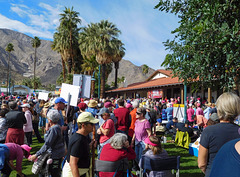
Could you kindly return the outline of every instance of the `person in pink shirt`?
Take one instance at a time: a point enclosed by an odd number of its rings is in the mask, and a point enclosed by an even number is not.
[[[204,126],[205,128],[206,126],[207,121],[204,117],[204,114],[202,108],[200,106],[202,105],[199,103],[197,103],[196,116],[197,120],[197,124],[200,130],[202,131]]]
[[[97,132],[100,136],[100,141],[99,139],[100,143],[99,153],[100,155],[101,149],[102,149],[104,145],[108,143],[110,138],[114,135],[115,131],[114,122],[111,118],[110,120],[110,112],[108,108],[102,108],[98,114],[99,115],[101,116],[104,121],[104,122],[97,131]]]
[[[1,148],[0,149],[0,162],[4,156],[4,166],[1,170],[1,173],[3,177],[8,176],[10,176],[12,169],[16,170],[18,175],[21,177],[22,177],[26,176],[22,173],[22,163],[23,157],[24,155],[27,159],[30,155],[30,151],[32,148],[25,144],[20,146],[20,145],[13,143],[4,143],[6,144],[1,144],[1,147],[5,146],[4,147],[6,148]],[[4,155],[1,153],[3,149],[7,150],[7,154],[6,152]],[[15,165],[16,163],[16,166],[14,165],[13,160],[16,160]]]
[[[192,104],[190,104],[188,105],[187,114],[187,118],[191,126],[193,126],[194,118],[194,109],[192,108]]]
[[[27,103],[26,103],[21,106],[24,113],[25,113],[25,117],[27,121],[26,124],[23,125],[23,129],[27,140],[27,144],[30,146],[32,143],[32,129],[33,131],[32,122],[32,114],[30,110],[30,105]]]
[[[135,148],[136,156],[137,164],[141,158],[143,150],[145,149],[145,145],[144,141],[147,137],[151,135],[151,126],[148,120],[145,118],[146,110],[145,108],[138,108],[136,114],[136,119],[134,133],[131,144],[132,148],[135,142]]]

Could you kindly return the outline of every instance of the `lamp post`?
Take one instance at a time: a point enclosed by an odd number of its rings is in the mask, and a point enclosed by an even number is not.
[[[101,82],[100,78],[101,72],[101,65],[99,65],[99,69],[98,78],[98,98],[100,98],[100,88]]]
[[[95,75],[95,71],[94,71],[91,78],[91,97],[95,96],[94,95],[95,89],[95,80],[96,82]]]
[[[185,81],[184,83],[184,119],[186,122],[187,118],[187,85]]]

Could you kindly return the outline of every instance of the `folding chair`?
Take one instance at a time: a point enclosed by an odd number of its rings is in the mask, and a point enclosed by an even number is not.
[[[96,158],[95,165],[95,169],[97,176],[99,176],[98,173],[101,172],[115,172],[114,176],[113,177],[115,176],[117,172],[121,171],[122,172],[127,172],[127,177],[129,177],[131,173],[132,172],[128,169],[129,163],[127,158],[126,158],[113,162],[109,161],[105,161],[97,159]]]
[[[176,177],[179,177],[180,163],[180,156],[171,156],[166,158],[158,159],[150,159],[150,158],[143,155],[142,158],[140,166],[140,177],[143,177],[144,174],[146,174],[146,170],[153,171],[157,171],[172,170],[176,170]]]

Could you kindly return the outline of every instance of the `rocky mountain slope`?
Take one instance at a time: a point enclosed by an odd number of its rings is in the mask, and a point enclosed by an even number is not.
[[[133,83],[145,81],[150,75],[152,75],[155,70],[151,68],[149,68],[149,70],[147,74],[146,75],[142,73],[142,66],[137,66],[133,64],[133,63],[128,60],[126,60],[122,59],[119,64],[118,75],[118,76],[120,79],[123,75],[125,78],[125,83],[122,83],[117,86],[119,87],[123,87],[125,86]],[[112,71],[110,74],[108,78],[107,84],[111,85],[111,83],[115,81],[115,72],[114,63],[113,65]]]
[[[14,51],[11,52],[10,67],[11,71],[16,72],[21,75],[27,77],[33,77],[34,49],[31,44],[32,38],[22,33],[6,29],[0,29],[0,40],[1,38],[0,47],[0,65],[5,68],[7,68],[8,54],[5,50],[8,43],[12,43],[14,46]],[[52,42],[51,41],[41,40],[41,44],[37,51],[37,59],[36,76],[41,78],[43,84],[51,83],[55,83],[57,78],[60,73],[62,68],[61,63],[60,55],[55,52],[51,50],[51,46]],[[5,79],[1,77],[1,81]],[[14,79],[15,77],[13,74],[12,76]]]
[[[8,43],[12,43],[14,46],[14,50],[15,51],[11,52],[10,67],[12,73],[12,77],[16,80],[20,80],[24,77],[32,77],[33,75],[34,49],[31,44],[32,38],[22,33],[21,33],[7,29],[0,29],[0,40],[1,38],[0,47],[0,64],[1,68],[0,73],[0,82],[6,81],[7,64],[8,58],[8,54],[5,50]],[[41,40],[41,44],[37,51],[37,59],[36,76],[41,78],[42,84],[46,85],[52,83],[50,84],[55,84],[58,77],[62,69],[61,63],[61,59],[59,54],[51,50],[51,46],[52,42],[45,40]],[[136,66],[129,61],[124,59],[120,62],[118,76],[119,77],[125,76],[127,85],[132,83],[139,82],[146,80],[154,71],[153,69],[149,68],[149,74],[143,75],[141,66]],[[113,69],[109,77],[107,82],[109,85],[114,81],[115,75],[114,77],[115,71],[113,65]],[[118,85],[123,87],[123,84]]]

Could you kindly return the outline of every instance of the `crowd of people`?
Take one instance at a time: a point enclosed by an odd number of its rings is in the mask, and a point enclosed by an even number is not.
[[[91,170],[92,166],[91,159],[95,154],[94,148],[97,147],[97,158],[100,160],[114,162],[126,158],[133,163],[132,168],[138,175],[141,161],[143,155],[153,159],[164,158],[168,157],[167,151],[162,148],[161,144],[164,140],[165,136],[171,136],[173,142],[177,131],[187,132],[193,143],[199,137],[201,137],[198,158],[198,165],[206,177],[211,176],[215,176],[220,173],[219,162],[214,161],[215,157],[224,161],[225,154],[221,147],[227,147],[236,145],[235,154],[239,154],[240,140],[235,140],[240,137],[238,125],[234,123],[240,113],[240,98],[234,93],[226,92],[221,95],[215,103],[209,103],[200,97],[187,99],[187,118],[184,122],[179,122],[177,117],[174,117],[173,110],[173,104],[180,104],[180,98],[161,99],[155,100],[143,98],[139,99],[105,98],[107,99],[79,99],[77,106],[70,106],[62,97],[52,98],[47,101],[38,99],[33,97],[12,97],[0,98],[1,107],[0,114],[0,170],[2,176],[9,176],[12,170],[16,170],[19,176],[23,176],[21,165],[24,155],[29,161],[36,162],[47,154],[50,154],[47,163],[47,171],[44,166],[40,166],[39,176],[50,175],[53,177],[57,177],[61,176],[66,177],[78,176],[85,177],[91,176]],[[30,155],[33,136],[36,136],[39,143],[44,143],[42,147],[34,154]],[[171,171],[154,171],[148,173],[148,176],[161,176],[168,177],[172,176]],[[99,172],[99,176],[105,177],[114,175],[114,172]],[[122,176],[126,173],[118,171],[115,176]],[[233,144],[223,145],[231,140],[234,140]],[[16,166],[12,161],[16,159]],[[218,150],[222,155],[217,154]]]

